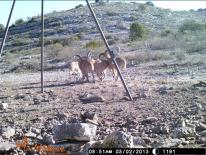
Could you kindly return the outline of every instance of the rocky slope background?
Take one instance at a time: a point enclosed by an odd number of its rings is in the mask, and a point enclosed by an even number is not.
[[[181,60],[186,58],[186,62],[191,62],[189,56],[193,53],[195,58],[194,63],[201,62],[200,57],[203,59],[202,55],[200,56],[196,54],[205,53],[205,31],[198,32],[194,30],[194,33],[189,32],[184,34],[179,33],[179,29],[185,21],[192,20],[197,23],[205,25],[205,9],[199,9],[199,11],[171,11],[173,10],[159,8],[154,6],[149,3],[145,4],[139,4],[135,2],[129,3],[120,3],[102,3],[92,4],[97,15],[99,21],[111,46],[112,45],[119,46],[122,48],[123,55],[136,64],[146,61],[162,59],[174,59],[176,58]],[[104,45],[97,30],[94,22],[87,7],[80,5],[75,8],[67,11],[56,12],[50,13],[45,15],[45,61],[46,69],[54,68],[59,66],[57,62],[67,62],[75,53],[85,54],[86,51],[91,50],[95,56],[96,55],[105,49]],[[33,70],[35,71],[39,69],[40,48],[40,37],[41,29],[40,16],[30,18],[26,21],[19,19],[10,27],[4,53],[4,59],[0,62],[3,66],[6,72],[15,71]],[[130,41],[129,37],[130,25],[136,22],[141,24],[150,32],[146,39],[133,42]],[[4,31],[0,31],[0,39],[2,36]],[[163,49],[164,53],[159,54]]]
[[[119,54],[128,60],[127,71],[122,71],[134,101],[129,101],[121,82],[113,80],[109,71],[103,82],[89,83],[78,83],[73,75],[69,74],[68,62],[72,61],[75,54],[85,55],[90,50],[95,58],[106,49],[90,15],[88,8],[80,5],[73,9],[67,11],[55,12],[46,15],[45,22],[45,89],[44,93],[40,93],[40,46],[39,42],[40,32],[40,17],[32,17],[27,21],[17,20],[10,28],[4,53],[0,61],[0,154],[30,155],[48,153],[48,146],[56,147],[63,147],[68,154],[88,154],[88,148],[99,147],[111,148],[116,147],[138,148],[161,147],[178,147],[183,148],[192,147],[197,148],[206,146],[206,68],[205,62],[206,54],[205,35],[206,14],[205,9],[186,11],[174,11],[158,8],[149,3],[145,4],[131,3],[99,3],[93,5],[95,11],[111,46],[118,46],[122,49]],[[142,38],[132,39],[130,34],[131,30],[130,25],[134,23],[140,23],[146,32]],[[3,33],[0,32],[0,39]]]

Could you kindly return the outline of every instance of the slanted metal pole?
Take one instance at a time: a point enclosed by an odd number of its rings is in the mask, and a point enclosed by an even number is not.
[[[13,0],[13,2],[10,12],[6,27],[5,29],[3,38],[0,49],[0,57],[1,57],[3,50],[3,49],[5,42],[9,27],[10,20],[11,18],[15,3],[16,0]]]
[[[86,2],[93,17],[99,31],[106,46],[107,50],[108,50],[113,62],[114,63],[119,75],[124,87],[126,91],[128,96],[129,96],[130,100],[134,100],[133,99],[128,89],[123,77],[121,73],[118,65],[114,57],[113,51],[111,51],[111,50],[104,34],[101,28],[99,23],[98,22],[95,14],[88,0],[86,0]]]
[[[43,80],[44,73],[43,75],[44,71],[44,0],[41,0],[41,93],[45,92],[44,91],[44,78]]]

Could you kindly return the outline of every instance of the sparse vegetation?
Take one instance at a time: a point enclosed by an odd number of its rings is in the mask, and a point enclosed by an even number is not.
[[[185,21],[179,28],[179,31],[183,33],[186,31],[200,31],[205,30],[205,25],[194,20],[187,20],[189,21]]]
[[[117,13],[112,11],[108,11],[105,13],[109,16],[116,16],[117,14]]]
[[[98,48],[102,46],[101,42],[100,42],[93,40],[89,42],[84,46],[87,48],[94,49]]]
[[[19,46],[26,45],[32,42],[31,41],[29,38],[14,38],[12,42],[13,42],[13,46]]]
[[[18,25],[24,23],[24,21],[21,17],[21,19],[17,19],[15,22],[15,25]]]

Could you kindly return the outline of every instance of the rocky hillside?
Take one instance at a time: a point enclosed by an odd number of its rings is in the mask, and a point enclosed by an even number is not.
[[[101,5],[97,4],[93,5],[95,11],[103,29],[105,33],[114,34],[127,34],[129,30],[129,25],[134,22],[137,21],[145,25],[149,30],[154,32],[159,31],[166,29],[176,30],[183,21],[190,19],[194,19],[201,22],[206,22],[206,13],[204,10],[200,12],[196,11],[173,11],[168,9],[164,9],[144,4],[139,4],[135,2],[131,3],[122,3],[118,2]],[[98,33],[92,18],[88,9],[86,6],[78,6],[75,8],[70,10],[50,13],[45,15],[45,34],[46,40],[53,40],[61,38],[64,39],[76,35],[80,35],[84,34],[83,40],[93,39]],[[17,51],[25,49],[29,49],[34,47],[39,46],[39,39],[41,31],[40,26],[41,25],[39,16],[33,17],[27,21],[19,24],[14,24],[10,27],[6,44],[5,51]],[[3,32],[0,32],[0,39],[3,36]]]

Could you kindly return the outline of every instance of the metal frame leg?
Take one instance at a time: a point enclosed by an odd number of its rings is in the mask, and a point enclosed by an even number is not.
[[[134,100],[133,99],[128,89],[123,77],[121,73],[118,65],[116,61],[117,60],[115,60],[113,55],[114,55],[109,46],[105,36],[101,28],[99,23],[98,22],[95,14],[88,0],[86,0],[86,2],[92,15],[92,17],[93,17],[97,27],[106,46],[107,50],[108,50],[113,62],[114,63],[116,68],[121,80],[124,87],[126,91],[128,96],[129,96],[130,100]]]
[[[3,52],[3,49],[7,35],[9,27],[9,25],[12,14],[16,0],[13,0],[13,2],[10,12],[6,27],[5,29],[3,38],[0,49],[0,58]]]
[[[41,0],[41,93],[45,92],[44,91],[44,78],[43,80],[44,74],[43,74],[44,72],[44,0]]]

